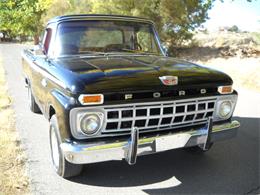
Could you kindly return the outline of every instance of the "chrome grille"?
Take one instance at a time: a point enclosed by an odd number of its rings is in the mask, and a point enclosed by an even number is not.
[[[208,117],[213,115],[215,107],[216,101],[216,97],[208,98],[202,98],[171,101],[160,102],[138,103],[133,104],[108,106],[104,107],[106,119],[106,122],[102,129],[102,133],[129,132],[134,126],[139,127],[139,130],[145,132],[147,131],[174,128],[190,125],[199,124],[205,123]]]

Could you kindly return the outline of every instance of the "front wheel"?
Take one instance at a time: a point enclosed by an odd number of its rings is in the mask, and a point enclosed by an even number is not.
[[[57,174],[64,178],[67,178],[79,175],[81,173],[83,166],[84,165],[79,165],[73,164],[69,162],[65,159],[61,149],[60,147],[61,141],[59,132],[58,123],[56,115],[53,115],[50,120],[50,131],[49,136],[50,134],[50,144],[52,163],[54,168]]]

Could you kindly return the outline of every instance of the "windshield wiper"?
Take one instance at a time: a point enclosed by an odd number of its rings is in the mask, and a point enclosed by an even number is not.
[[[153,52],[148,52],[136,50],[123,48],[124,49],[120,49],[124,52],[129,52],[138,54],[151,55],[159,55],[157,53]]]
[[[87,51],[85,52],[84,50],[84,54],[82,51],[82,53],[68,54],[62,54],[57,57],[77,57],[89,55],[106,55],[106,53],[105,52],[101,52]]]
[[[87,54],[88,56],[88,54],[95,55],[107,55],[107,52],[103,52],[93,51],[82,51],[84,52],[80,52],[79,55],[83,55]]]
[[[120,51],[106,52],[89,51],[85,51],[81,53],[75,54],[68,54],[59,56],[59,58],[67,58],[71,57],[78,58],[85,58],[91,56],[101,56],[118,55],[120,53],[124,53],[124,54],[128,53],[140,55],[158,55],[157,53],[149,52],[145,52],[136,50],[126,49],[120,49]]]

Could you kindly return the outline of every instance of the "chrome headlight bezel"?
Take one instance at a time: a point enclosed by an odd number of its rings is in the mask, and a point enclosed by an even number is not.
[[[230,119],[228,118],[232,117],[237,101],[237,95],[235,94],[231,94],[233,95],[226,95],[217,97],[216,105],[214,115],[214,121],[218,121]],[[220,114],[221,110],[222,108],[223,110],[223,104],[230,104],[230,112],[225,116],[224,116]]]
[[[101,126],[101,118],[103,118],[99,115],[101,114],[93,113],[87,113],[83,115],[82,115],[79,120],[80,124],[79,123],[80,129],[84,134],[89,135],[95,135],[97,133]],[[97,126],[93,128],[95,129],[90,129],[91,127],[91,122],[92,124],[92,125],[96,125]]]
[[[103,109],[87,108],[83,108],[83,107],[79,109],[72,109],[70,112],[70,126],[72,135],[77,139],[84,139],[88,138],[93,137],[100,134],[101,132],[101,130],[104,124],[105,116],[104,111]],[[90,133],[86,133],[82,128],[81,121],[88,117],[88,116],[90,117],[92,116],[97,117],[100,124],[99,125],[95,132]]]
[[[222,101],[219,106],[218,115],[220,118],[226,119],[228,117],[229,119],[228,115],[229,117],[232,112],[232,102],[228,100],[224,101]]]

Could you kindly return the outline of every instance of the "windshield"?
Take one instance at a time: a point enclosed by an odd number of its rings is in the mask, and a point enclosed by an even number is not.
[[[96,52],[109,53],[121,52],[128,53],[136,53],[162,55],[157,42],[154,34],[153,27],[151,24],[135,22],[123,21],[88,21],[76,21],[64,22],[60,24],[59,23],[55,47],[55,55],[59,56],[62,55],[89,54],[98,53]]]

